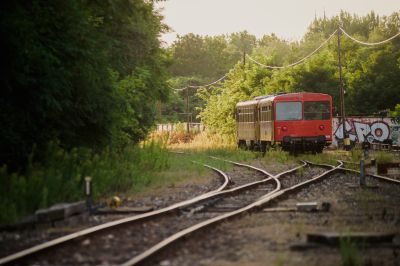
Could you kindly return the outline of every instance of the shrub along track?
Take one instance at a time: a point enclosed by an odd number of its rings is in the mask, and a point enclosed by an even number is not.
[[[98,239],[106,249],[111,246],[116,247],[115,252],[120,253],[120,244],[118,240],[116,241],[116,245],[107,245],[113,239],[120,239],[121,235],[126,235],[127,230],[125,226],[142,222],[145,233],[151,231],[146,229],[147,225],[152,223],[153,217],[160,217],[157,219],[165,219],[166,228],[172,224],[178,226],[179,223],[176,224],[169,220],[168,216],[179,217],[183,217],[182,213],[189,217],[199,209],[211,204],[214,205],[218,202],[210,199],[218,197],[224,197],[255,187],[265,186],[265,183],[273,181],[277,182],[277,187],[279,187],[279,182],[275,179],[270,177],[270,174],[262,170],[257,171],[262,175],[252,173],[252,180],[246,178],[246,180],[251,182],[247,184],[233,187],[226,191],[222,191],[229,183],[229,177],[221,171],[208,165],[204,165],[219,173],[224,179],[224,184],[217,189],[196,197],[192,199],[177,203],[165,208],[151,212],[110,222],[96,226],[62,237],[58,238],[8,256],[0,259],[0,264],[22,260],[23,264],[35,262],[28,259],[36,256],[40,253],[51,255],[53,250],[60,245],[60,249],[57,249],[57,255],[54,261],[48,263],[53,264],[57,264],[64,263],[60,261],[61,253],[59,250],[65,250],[67,246],[77,247],[78,251],[84,250],[88,251],[95,245],[96,241],[93,241],[89,238],[99,235]],[[90,263],[97,263],[89,259],[100,258],[96,262],[103,261],[102,255],[107,255],[96,253],[92,256],[82,259],[82,255],[79,252],[75,253],[66,252],[66,264],[72,264],[89,262]],[[187,208],[197,202],[204,202],[200,205],[189,209]],[[120,232],[116,234],[109,231],[122,227]],[[144,230],[133,229],[132,234],[136,234]],[[161,223],[155,222],[154,227],[160,227]],[[45,259],[38,264],[46,264],[47,260]],[[142,242],[148,238],[144,237],[138,240]],[[83,238],[85,238],[81,246],[76,244],[81,242]],[[269,184],[264,189],[271,189]],[[166,233],[170,232],[173,229],[168,229]],[[263,193],[267,192],[263,190],[259,190]],[[113,251],[107,251],[109,255]],[[240,184],[240,180],[235,181]],[[195,215],[199,217],[205,215]],[[139,247],[144,243],[139,243]],[[260,180],[261,176],[265,178]],[[244,165],[236,164],[240,166]]]

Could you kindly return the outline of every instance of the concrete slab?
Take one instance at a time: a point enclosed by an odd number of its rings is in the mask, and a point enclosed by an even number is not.
[[[84,201],[79,201],[81,202],[67,203],[62,203],[54,205],[47,209],[41,209],[35,212],[36,221],[39,222],[51,222],[64,219],[70,216],[84,212],[86,208],[86,205]]]
[[[274,207],[276,208],[265,208],[261,211],[266,212],[293,212],[297,210],[296,208],[279,207]]]
[[[296,203],[296,207],[298,211],[316,211],[318,207],[318,203],[316,202],[303,202],[299,203]]]
[[[359,243],[368,244],[375,243],[373,244],[384,243],[392,243],[396,233],[369,232],[356,232],[352,233],[332,232],[327,232],[323,233],[307,233],[307,243],[317,243],[329,245],[340,245],[340,241],[347,239],[352,242]]]

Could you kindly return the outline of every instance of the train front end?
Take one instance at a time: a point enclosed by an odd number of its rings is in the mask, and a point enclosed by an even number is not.
[[[274,117],[274,136],[275,143],[280,144],[284,150],[292,151],[296,150],[322,152],[323,148],[332,143],[332,99],[330,95],[318,93],[295,93],[293,94],[286,94],[278,96],[274,100],[274,108],[275,112]]]

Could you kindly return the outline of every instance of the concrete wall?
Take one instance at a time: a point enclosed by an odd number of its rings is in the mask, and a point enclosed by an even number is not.
[[[362,142],[367,141],[371,143],[375,142],[382,143],[384,142],[387,143],[391,140],[393,145],[400,145],[400,117],[392,118],[361,117],[347,117],[345,125],[346,132],[349,133],[350,140],[358,143]],[[332,128],[333,130],[333,145],[337,147],[337,140],[341,141],[343,138],[343,123],[339,124],[339,118],[334,118],[332,122],[333,124]]]
[[[157,131],[160,132],[172,132],[176,130],[178,124],[174,123],[170,123],[166,124],[157,124]],[[199,123],[189,123],[189,130],[193,132],[199,132],[204,131],[205,128],[203,124]],[[180,127],[184,130],[186,130],[186,123],[179,123]]]

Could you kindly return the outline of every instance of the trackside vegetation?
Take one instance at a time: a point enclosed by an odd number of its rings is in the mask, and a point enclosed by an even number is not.
[[[96,203],[108,196],[134,193],[166,186],[173,186],[177,183],[184,181],[193,180],[207,176],[207,178],[214,177],[208,169],[201,165],[203,163],[224,170],[229,170],[232,166],[224,161],[211,159],[210,156],[239,161],[247,161],[255,157],[255,153],[244,151],[239,152],[235,149],[216,148],[199,151],[194,150],[184,155],[170,152],[167,147],[165,138],[144,141],[139,144],[127,146],[118,153],[109,149],[104,149],[101,153],[87,148],[75,148],[68,150],[61,148],[58,142],[50,142],[47,146],[41,163],[35,160],[36,152],[30,153],[25,173],[14,172],[10,173],[6,166],[0,167],[0,177],[3,181],[0,187],[0,224],[7,224],[15,222],[38,209],[47,207],[60,202],[72,202],[84,199],[84,177],[92,176],[93,196]]]
[[[44,158],[40,163],[35,161],[35,152],[31,153],[24,173],[8,173],[6,165],[0,168],[0,176],[2,183],[0,190],[0,223],[7,223],[14,222],[21,217],[32,213],[39,208],[44,208],[60,202],[71,202],[84,199],[83,192],[84,176],[91,176],[93,180],[93,196],[97,200],[100,196],[104,197],[114,192],[118,193],[139,191],[146,187],[154,186],[158,183],[163,181],[161,176],[155,173],[171,167],[166,148],[161,142],[151,141],[138,145],[126,147],[119,153],[106,149],[101,152],[96,152],[87,148],[74,148],[68,151],[59,147],[59,143],[51,142],[47,146]]]
[[[331,18],[316,18],[301,41],[292,43],[281,39],[273,34],[258,39],[246,31],[213,37],[190,34],[180,37],[169,47],[164,47],[159,37],[169,29],[156,7],[157,0],[70,1],[60,0],[3,0],[0,5],[1,62],[0,91],[0,224],[10,224],[40,208],[46,208],[56,203],[83,200],[83,179],[90,175],[93,179],[93,190],[95,201],[116,193],[133,193],[164,186],[172,186],[178,182],[211,176],[210,171],[194,161],[207,164],[226,170],[233,166],[220,160],[211,159],[210,156],[245,162],[260,158],[263,154],[236,150],[234,106],[239,101],[266,94],[303,91],[322,92],[332,95],[337,106],[338,94],[338,74],[336,46],[333,41],[303,65],[285,70],[267,70],[242,58],[245,53],[266,65],[286,65],[303,57],[313,50],[335,30],[340,19],[348,33],[364,41],[378,41],[397,33],[400,22],[400,12],[381,18],[373,13],[360,17],[343,12],[339,16]],[[361,47],[342,37],[346,102],[349,114],[359,115],[375,113],[385,109],[395,110],[391,114],[399,117],[400,63],[400,37],[380,47]],[[182,123],[179,132],[175,133],[173,143],[168,143],[168,135],[148,139],[156,121],[174,122],[190,116],[206,125],[207,131],[195,136],[186,134]],[[300,159],[278,149],[266,153],[262,163],[295,164]],[[324,157],[305,156],[311,160],[331,162],[337,157],[328,155]],[[208,88],[196,88],[226,75],[224,81]],[[360,157],[360,151],[353,151],[353,161]],[[385,161],[391,160],[382,153],[378,160]],[[194,86],[189,90],[173,90],[187,86]],[[184,156],[171,150],[186,152]]]
[[[111,191],[138,189],[156,181],[151,173],[168,167],[166,152],[162,144],[147,143],[139,147],[138,143],[146,138],[156,118],[155,104],[167,100],[169,91],[166,81],[169,56],[161,46],[160,34],[169,28],[162,23],[162,17],[155,9],[155,1],[139,0],[92,1],[81,0],[71,1],[47,1],[43,0],[23,1],[6,0],[0,3],[0,20],[2,40],[0,46],[2,72],[0,78],[0,222],[9,222],[38,208],[45,207],[57,202],[73,201],[82,197],[82,179],[87,175],[93,176],[96,195],[105,195]]]
[[[110,147],[115,150],[144,139],[154,123],[156,102],[166,100],[169,90],[166,83],[167,75],[166,70],[169,60],[165,50],[161,48],[160,34],[168,28],[162,22],[162,16],[155,10],[154,1],[138,0],[92,1],[81,0],[71,1],[47,1],[43,0],[23,1],[6,0],[1,2],[0,19],[2,40],[0,44],[1,64],[3,70],[0,79],[0,164],[7,164],[10,169],[20,170],[26,164],[27,156],[36,145],[36,160],[41,160],[48,142],[56,139],[60,146],[68,150],[78,147],[83,147],[99,151]]]
[[[189,91],[190,100],[201,103],[201,109],[192,110],[211,132],[226,135],[234,135],[235,128],[234,107],[237,102],[251,99],[257,96],[274,94],[280,92],[315,92],[326,93],[332,96],[335,109],[334,116],[339,112],[339,73],[336,35],[324,47],[302,64],[282,69],[267,69],[253,62],[247,57],[243,59],[244,52],[259,63],[270,66],[286,66],[303,58],[323,43],[337,28],[340,22],[344,30],[356,39],[370,43],[382,41],[398,33],[400,21],[400,12],[395,12],[388,16],[380,16],[373,12],[363,16],[355,15],[342,11],[338,16],[315,18],[300,41],[292,42],[279,38],[275,34],[265,35],[259,39],[246,31],[234,34],[210,37],[190,34],[182,36],[173,44],[170,50],[174,60],[171,69],[173,76],[172,83],[181,88],[190,85],[198,85],[197,81],[202,79],[204,85],[227,74],[226,79],[210,87]],[[400,36],[382,45],[366,46],[356,43],[342,34],[341,41],[341,48],[343,75],[345,87],[345,98],[346,114],[359,116],[372,115],[379,115],[384,111],[390,109],[395,117],[399,115],[400,67]],[[184,99],[186,91],[179,91],[175,93]],[[182,68],[184,64],[192,67]],[[166,116],[170,109],[166,108]]]

